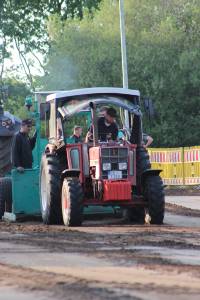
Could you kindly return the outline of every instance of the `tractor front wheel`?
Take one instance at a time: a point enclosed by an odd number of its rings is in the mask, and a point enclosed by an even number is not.
[[[40,176],[40,198],[42,217],[44,224],[62,224],[61,199],[61,186],[60,171],[58,158],[54,155],[44,154],[41,159]]]
[[[165,210],[165,201],[164,188],[162,180],[159,176],[148,176],[145,181],[144,191],[144,195],[145,199],[148,203],[148,209],[151,220],[150,223],[153,224],[162,224],[163,222]]]
[[[83,217],[83,203],[82,205],[83,195],[82,188],[78,178],[65,178],[63,182],[62,189],[62,209],[63,221],[66,226],[81,226]]]

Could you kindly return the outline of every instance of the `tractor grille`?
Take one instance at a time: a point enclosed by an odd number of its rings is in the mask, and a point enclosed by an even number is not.
[[[122,148],[103,148],[101,149],[102,165],[101,164],[102,170],[102,178],[105,179],[109,179],[109,172],[112,171],[120,171],[119,164],[120,163],[126,163],[127,167],[126,169],[122,170],[121,169],[122,175],[122,179],[126,179],[128,176],[128,148],[124,148],[120,147]],[[103,169],[103,165],[107,163],[110,164],[110,168],[109,170],[105,170]]]

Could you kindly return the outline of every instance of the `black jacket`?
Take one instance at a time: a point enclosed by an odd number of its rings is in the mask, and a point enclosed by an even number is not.
[[[105,119],[106,118],[102,117],[98,119],[98,136],[100,141],[106,141],[110,139],[115,140],[117,139],[118,133],[118,128],[115,122],[112,123],[108,126],[107,127],[105,123]]]
[[[35,146],[36,139],[36,135],[34,135],[31,139],[27,134],[19,132],[15,135],[13,146],[13,154],[12,152],[13,158],[12,156],[13,163],[15,167],[32,168],[33,159],[32,152],[32,151]]]

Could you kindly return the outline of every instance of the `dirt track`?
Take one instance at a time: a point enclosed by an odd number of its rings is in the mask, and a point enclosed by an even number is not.
[[[200,223],[199,212],[170,205],[167,205],[167,212],[164,226],[152,226],[148,225],[140,226],[123,224],[123,220],[115,219],[107,219],[95,221],[85,221],[81,228],[68,229],[63,226],[45,226],[38,222],[31,223],[13,224],[0,223],[0,299],[22,299],[20,292],[28,299],[34,299],[36,295],[38,300],[43,299],[141,299],[199,299],[200,287]],[[4,296],[13,292],[15,298]]]

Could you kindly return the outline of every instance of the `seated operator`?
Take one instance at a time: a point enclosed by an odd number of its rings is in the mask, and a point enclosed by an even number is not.
[[[82,136],[81,138],[82,132],[82,127],[80,126],[74,126],[73,134],[70,138],[74,139],[74,142],[77,143],[81,143],[82,141]]]
[[[108,107],[104,113],[104,116],[103,116],[99,118],[97,123],[98,129],[98,139],[101,141],[105,142],[111,140],[117,140],[118,134],[118,129],[115,119],[116,121],[116,111],[114,108],[110,107],[109,109]],[[92,125],[86,137],[86,142],[88,142],[92,141],[93,137],[92,136]]]

